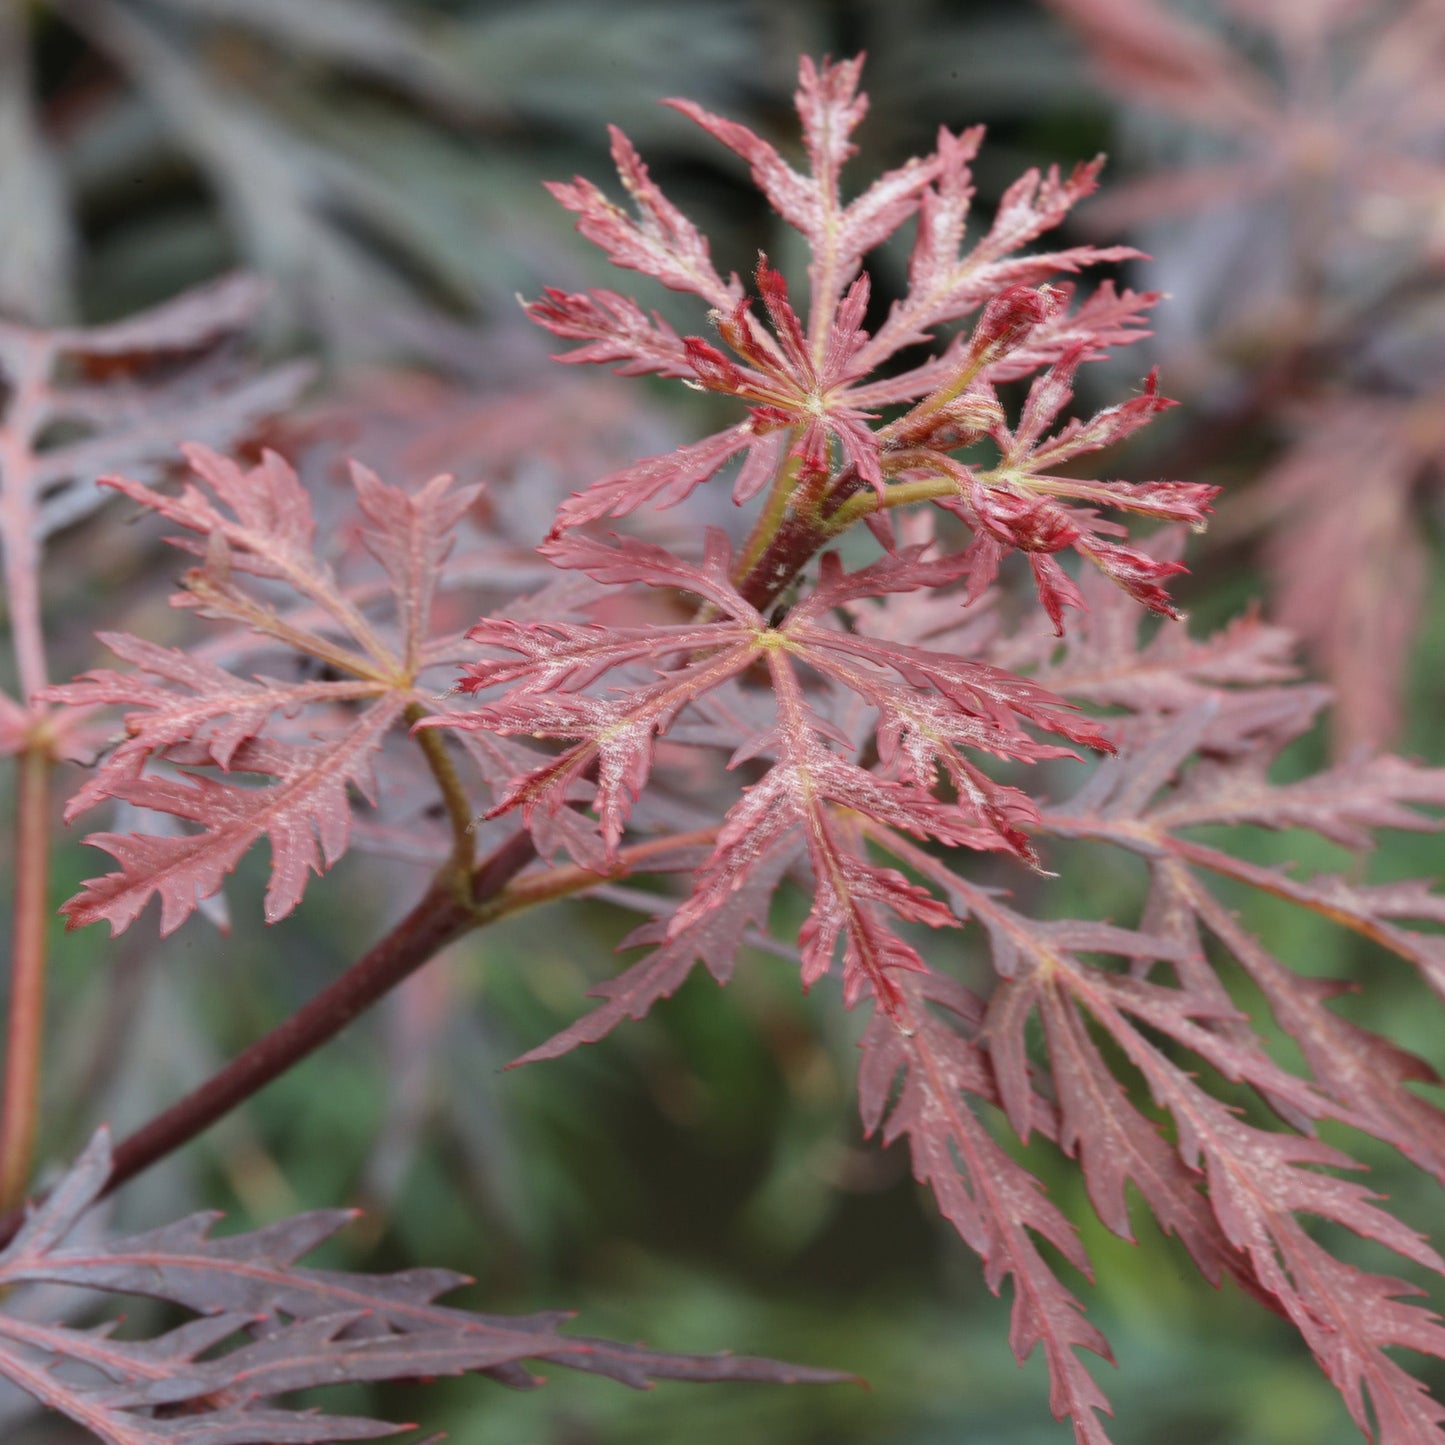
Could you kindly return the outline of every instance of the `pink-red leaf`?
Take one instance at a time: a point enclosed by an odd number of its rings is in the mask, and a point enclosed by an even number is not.
[[[311,873],[320,875],[344,854],[350,839],[351,789],[370,796],[375,752],[403,710],[403,699],[388,696],[364,712],[353,726],[330,741],[304,745],[247,741],[230,758],[230,771],[271,776],[275,783],[260,788],[222,782],[198,773],[172,778],[150,776],[108,784],[109,796],[201,825],[199,832],[175,836],[90,834],[85,841],[112,854],[122,870],[88,881],[62,909],[72,929],[105,919],[116,934],[131,925],[153,895],[162,900],[161,935],[174,931],[202,900],[215,894],[247,850],[264,837],[271,847],[271,873],[265,900],[265,919],[274,923],[297,907]],[[177,761],[208,762],[204,748],[193,757],[175,748],[169,754]]]
[[[373,798],[373,765],[386,737],[423,698],[417,676],[436,661],[429,629],[433,600],[457,527],[478,493],[439,476],[413,492],[387,486],[365,468],[355,467],[351,480],[366,527],[361,537],[384,574],[394,620],[390,641],[316,550],[316,524],[309,496],[291,467],[273,452],[249,470],[203,447],[192,447],[194,478],[175,496],[123,477],[109,483],[195,535],[172,539],[204,558],[171,602],[244,627],[273,652],[279,647],[324,676],[291,682],[235,675],[210,660],[115,633],[102,638],[136,673],[99,670],[42,694],[46,700],[85,709],[117,704],[127,707],[126,734],[70,802],[68,818],[109,798],[198,825],[197,832],[94,834],[87,841],[113,854],[121,870],[89,881],[64,910],[72,927],[105,918],[119,932],[158,894],[162,903],[162,933],[169,933],[218,889],[244,853],[265,836],[273,853],[265,916],[274,922],[298,904],[310,875],[330,867],[348,847],[353,796]],[[301,606],[285,613],[249,579],[286,584]],[[224,781],[200,772],[146,771],[166,764],[219,769]]]

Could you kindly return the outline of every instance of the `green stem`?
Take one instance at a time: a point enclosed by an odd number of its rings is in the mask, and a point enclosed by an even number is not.
[[[23,1198],[32,1172],[38,1117],[45,1000],[49,875],[50,772],[53,762],[39,739],[19,755],[17,798],[13,945],[2,1102],[0,1106],[0,1208],[8,1208]]]
[[[423,753],[440,791],[450,821],[453,837],[453,860],[462,878],[469,874],[474,859],[475,841],[473,829],[475,818],[464,786],[442,736],[437,730],[422,729],[411,733]],[[409,727],[413,727],[429,713],[419,701],[408,705],[403,716]]]
[[[880,495],[872,489],[856,493],[844,500],[828,520],[828,536],[831,538],[866,516],[896,507],[958,494],[960,485],[951,477],[942,476],[905,482],[893,483]]]
[[[762,556],[785,523],[797,480],[800,459],[791,454],[791,445],[796,439],[796,430],[790,440],[789,450],[773,482],[763,509],[756,521],[737,559],[735,571],[739,578],[745,577]]]

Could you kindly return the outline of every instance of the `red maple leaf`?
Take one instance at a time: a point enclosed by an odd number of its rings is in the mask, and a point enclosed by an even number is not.
[[[459,686],[466,693],[507,689],[475,711],[428,718],[429,725],[575,741],[551,761],[514,781],[492,813],[519,808],[527,819],[554,816],[573,799],[572,786],[595,774],[595,808],[609,857],[615,857],[632,806],[650,778],[657,744],[685,710],[758,667],[767,670],[773,720],[735,752],[733,763],[766,757],[769,766],[730,811],[671,929],[684,931],[727,903],[765,859],[803,837],[814,879],[814,902],[803,938],[803,978],[810,983],[827,971],[840,938],[844,945],[845,994],[852,1003],[866,991],[893,998],[892,971],[922,967],[914,951],[881,925],[878,904],[901,917],[937,925],[952,921],[927,893],[867,859],[850,820],[854,814],[915,836],[977,848],[1004,848],[1034,858],[1020,825],[1034,816],[1027,795],[992,781],[968,755],[972,750],[1027,762],[1069,750],[1034,738],[1025,723],[1088,745],[1107,746],[1105,734],[1033,683],[984,664],[921,648],[880,643],[829,623],[833,612],[848,602],[959,576],[959,559],[929,560],[914,546],[851,574],[828,557],[817,588],[774,625],[740,596],[730,579],[732,555],[723,534],[712,530],[700,565],[691,564],[655,545],[627,539],[612,545],[575,536],[554,537],[542,550],[560,567],[581,569],[601,583],[684,590],[712,612],[692,623],[627,627],[483,619],[467,636],[500,656],[468,665]],[[881,771],[851,759],[853,739],[830,717],[851,694],[873,710]],[[940,776],[948,778],[953,800],[934,796]]]
[[[125,734],[70,803],[69,818],[110,797],[200,825],[200,831],[146,835],[93,834],[87,841],[112,853],[122,869],[88,883],[64,908],[72,928],[104,918],[118,931],[131,924],[153,895],[162,901],[161,931],[168,934],[217,889],[245,852],[264,836],[271,845],[272,869],[265,914],[274,922],[299,903],[309,876],[333,865],[349,846],[352,793],[371,794],[373,765],[384,738],[410,710],[417,716],[432,700],[418,680],[425,671],[456,659],[455,646],[429,638],[430,607],[456,524],[477,493],[439,476],[414,493],[387,486],[363,467],[352,469],[357,504],[369,527],[362,538],[388,580],[393,616],[388,628],[375,623],[315,552],[316,526],[309,499],[289,465],[273,453],[249,471],[205,448],[190,447],[194,479],[175,497],[119,476],[104,482],[194,535],[171,540],[205,559],[187,574],[172,604],[233,624],[330,672],[294,681],[242,676],[193,656],[124,635],[104,634],[103,640],[138,672],[95,671],[43,694],[47,700],[78,706],[126,705]],[[292,611],[282,611],[254,583],[281,585],[296,599]],[[147,765],[164,760],[189,771],[154,774]]]

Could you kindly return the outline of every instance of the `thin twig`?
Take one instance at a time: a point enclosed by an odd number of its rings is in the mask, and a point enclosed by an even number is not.
[[[454,861],[460,869],[470,870],[474,855],[474,814],[467,794],[442,736],[429,728],[411,734],[421,749],[440,791],[452,829]],[[428,713],[420,703],[411,703],[403,715],[408,725],[414,728]]]
[[[185,1144],[342,1031],[352,1021],[463,934],[516,912],[585,890],[644,867],[681,846],[713,841],[715,829],[648,841],[622,850],[616,868],[604,875],[577,867],[554,868],[537,879],[510,885],[537,855],[530,834],[523,828],[500,845],[471,872],[470,897],[459,897],[450,867],[437,877],[422,900],[378,943],[330,985],[206,1081],[116,1145],[106,1194]],[[13,1208],[0,1218],[0,1248],[9,1241],[21,1223],[21,1210]]]

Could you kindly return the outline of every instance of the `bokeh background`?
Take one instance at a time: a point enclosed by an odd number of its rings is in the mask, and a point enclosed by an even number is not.
[[[1111,154],[1103,197],[1071,221],[1073,238],[1126,238],[1151,253],[1126,279],[1167,292],[1154,340],[1097,369],[1090,401],[1115,400],[1154,363],[1180,406],[1112,464],[1116,475],[1217,481],[1227,488],[1212,535],[1194,542],[1183,596],[1200,630],[1258,604],[1304,633],[1310,666],[1338,689],[1335,719],[1282,764],[1288,773],[1382,742],[1440,763],[1445,658],[1439,537],[1445,430],[1445,5],[1438,0],[853,0],[592,0],[17,0],[0,6],[0,311],[35,323],[111,319],[240,266],[275,284],[257,350],[315,357],[320,380],[283,435],[320,481],[343,450],[402,481],[445,469],[488,478],[509,535],[539,538],[554,500],[624,460],[701,433],[707,402],[677,389],[557,368],[518,311],[514,294],[615,283],[539,183],[580,173],[608,186],[605,123],[626,128],[671,196],[709,232],[723,267],[747,270],[760,247],[787,271],[799,261],[793,240],[750,192],[741,164],[656,100],[686,94],[790,146],[796,55],[865,51],[872,108],[852,174],[860,181],[930,145],[935,127],[987,122],[979,215],[1025,167]],[[561,1371],[529,1394],[471,1379],[327,1401],[423,1422],[469,1445],[616,1445],[637,1441],[1041,1445],[1068,1437],[1048,1416],[1042,1361],[1016,1368],[1006,1345],[1008,1304],[987,1294],[976,1262],[910,1181],[905,1157],[862,1141],[853,1098],[855,1024],[827,988],[801,998],[793,966],[757,956],[725,993],[699,977],[650,1019],[562,1061],[509,1073],[504,1064],[574,1018],[633,920],[602,901],[514,921],[454,948],[333,1045],[119,1198],[117,1222],[135,1228],[221,1204],[239,1228],[311,1206],[357,1203],[368,1215],[325,1259],[368,1270],[444,1263],[477,1278],[465,1302],[499,1312],[575,1307],[583,1329],[678,1350],[736,1349],[858,1371],[869,1389],[665,1385],[645,1394]],[[260,924],[261,863],[237,876],[224,940],[200,918],[159,947],[148,919],[114,945],[100,930],[56,937],[47,1152],[67,1158],[102,1118],[125,1130],[176,1096],[335,976],[415,898],[423,876],[411,863],[351,857],[277,930]],[[1085,1295],[1122,1365],[1107,1381],[1120,1445],[1330,1445],[1359,1437],[1287,1325],[1196,1279],[1183,1252],[1142,1220],[1133,1247],[1097,1227],[1072,1169],[1041,1145],[1028,1158],[1084,1232],[1100,1278]],[[1247,920],[1303,971],[1358,980],[1356,1014],[1445,1067],[1445,1044],[1415,979],[1328,926],[1241,896]],[[73,535],[60,562],[74,581],[52,625],[76,668],[91,662],[94,618],[165,640],[164,571],[149,540],[115,541],[111,522]],[[1439,838],[1399,834],[1370,863],[1286,833],[1227,840],[1252,857],[1394,879],[1442,872]],[[1138,907],[1134,877],[1100,873],[1085,851],[1058,862],[1048,910],[1125,919]],[[1439,1196],[1380,1150],[1375,1183],[1414,1225],[1439,1229]],[[97,865],[73,837],[58,860],[57,902]],[[14,1419],[4,1438],[37,1445],[74,1439],[58,1425]]]

